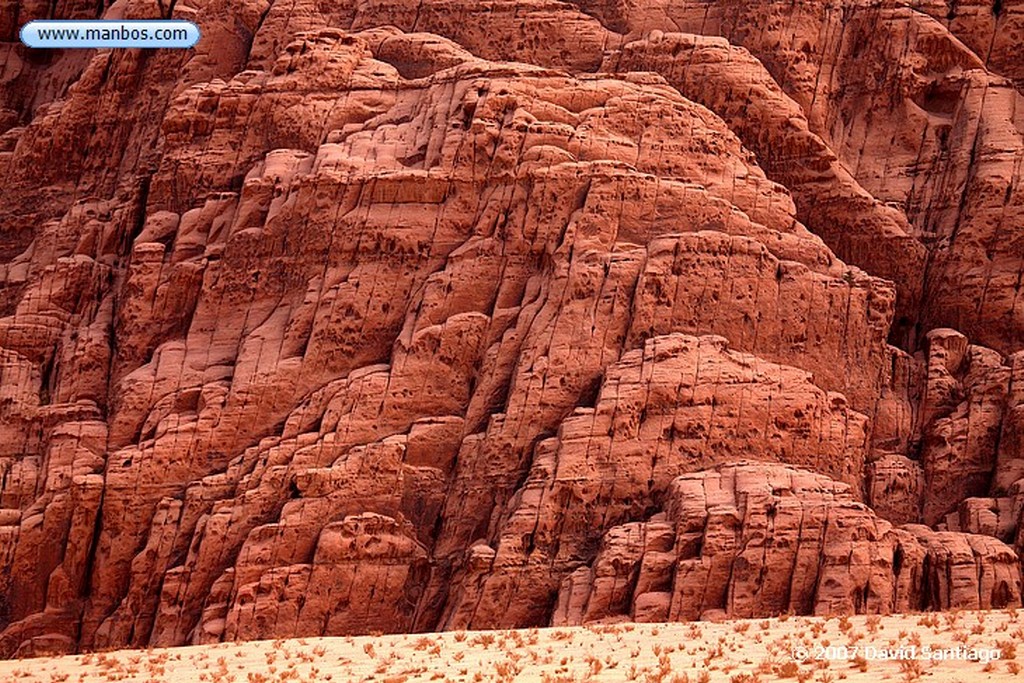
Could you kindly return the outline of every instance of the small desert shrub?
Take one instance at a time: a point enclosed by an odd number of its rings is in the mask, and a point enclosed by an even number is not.
[[[760,677],[755,673],[738,673],[730,677],[730,683],[760,683]]]
[[[483,633],[478,635],[469,641],[469,645],[478,645],[486,648],[493,644],[496,639],[494,633]]]
[[[912,659],[902,659],[899,668],[904,680],[909,682],[919,680],[924,674],[924,668],[920,661]]]
[[[796,678],[800,672],[800,668],[796,662],[790,661],[782,663],[776,670],[776,673],[779,678]]]

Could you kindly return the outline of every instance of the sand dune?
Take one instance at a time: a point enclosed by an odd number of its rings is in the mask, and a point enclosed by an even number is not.
[[[0,662],[0,680],[7,682],[110,681],[244,683],[377,681],[383,683],[423,681],[605,681],[754,683],[758,681],[915,681],[962,682],[1016,680],[1019,676],[1017,645],[1024,640],[1024,610],[845,618],[787,617],[758,620],[662,624],[613,624],[584,627],[259,641],[166,649],[133,650]]]

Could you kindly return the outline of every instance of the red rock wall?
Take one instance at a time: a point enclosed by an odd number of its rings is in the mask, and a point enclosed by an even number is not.
[[[13,43],[14,27],[35,16],[155,17],[169,9],[154,0],[30,5],[0,1],[0,170],[6,185],[0,208],[0,655],[309,635],[709,616],[1019,605],[1024,463],[1021,437],[1024,239],[1024,63],[1019,54],[1024,5],[877,1],[740,2],[380,0],[195,0],[173,3],[172,15],[199,22],[205,36],[194,51],[30,53]],[[793,567],[786,584],[758,579],[769,565]]]

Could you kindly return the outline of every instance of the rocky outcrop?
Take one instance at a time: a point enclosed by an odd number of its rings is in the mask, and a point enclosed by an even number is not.
[[[897,285],[899,310],[894,335],[906,335],[910,331],[903,328],[919,311],[926,248],[912,236],[913,229],[902,212],[873,197],[862,187],[821,137],[813,132],[802,107],[787,95],[753,54],[723,39],[689,34],[656,32],[648,38],[631,42],[608,57],[603,67],[612,71],[653,71],[664,75],[670,83],[723,118],[756,156],[768,175],[791,191],[801,220],[843,258],[858,265],[870,266],[871,273],[893,281]]]
[[[921,508],[925,494],[925,483],[923,469],[919,462],[902,455],[889,453],[882,455],[868,464],[867,476],[869,492],[867,498],[872,508],[878,515],[895,524],[918,523],[922,517]]]
[[[610,618],[691,618],[720,608],[735,614],[1000,606],[1019,603],[1024,469],[1021,442],[1021,84],[1016,53],[1020,3],[1003,2],[989,20],[981,4],[844,0],[840,3],[489,0],[119,2],[0,5],[0,38],[24,19],[43,15],[188,18],[205,36],[194,51],[55,53],[47,60],[6,42],[0,84],[0,170],[6,182],[0,213],[0,655],[307,635],[531,625]],[[810,552],[830,559],[801,569],[793,586],[756,573]],[[788,480],[779,503],[789,516],[768,534],[764,481]],[[726,478],[720,505],[685,487]],[[805,514],[821,534],[782,525]],[[768,535],[791,543],[766,552]]]
[[[1020,605],[1021,593],[1019,565],[1013,550],[989,536],[937,532],[916,524],[899,529],[873,515],[870,509],[854,499],[847,486],[813,473],[780,466],[739,464],[675,478],[664,497],[664,509],[649,520],[613,527],[605,533],[593,563],[572,572],[561,584],[554,620],[555,624],[576,624],[621,618],[642,621],[691,620],[719,611],[736,618],[785,613],[811,614],[904,612],[925,609],[986,609]]]
[[[241,585],[231,597],[230,606],[223,632],[217,629],[219,622],[206,613],[202,621],[202,640],[217,642],[222,639],[244,640],[286,637],[294,633],[344,634],[363,630],[398,631],[411,629],[413,615],[428,568],[427,551],[391,518],[366,513],[329,524],[320,531],[311,563],[277,568],[262,574],[258,582]],[[235,580],[236,586],[242,581],[239,575]]]
[[[452,600],[444,625],[459,628],[491,623],[528,623],[536,620],[561,576],[596,547],[602,529],[644,513],[679,474],[738,459],[754,458],[824,469],[858,487],[866,438],[864,418],[848,409],[842,396],[827,394],[813,385],[805,373],[726,350],[725,339],[674,335],[650,339],[642,349],[625,354],[608,372],[593,408],[578,409],[562,423],[555,437],[538,443],[532,469],[501,523],[499,540],[492,562],[458,582],[466,591]]]
[[[960,501],[986,492],[994,470],[1010,372],[994,351],[967,345],[966,337],[946,330],[935,330],[928,336],[929,346],[926,381],[922,405],[924,436],[922,446],[922,462],[925,476],[923,518],[926,523],[935,524]]]
[[[900,311],[909,319],[897,322],[897,334],[919,334],[935,327],[955,327],[977,343],[1008,353],[1020,348],[1023,316],[1015,291],[1022,265],[1019,230],[1022,140],[1020,62],[1012,41],[1020,38],[1024,12],[1020,3],[866,1],[787,3],[694,2],[618,0],[580,0],[575,4],[622,34],[653,34],[665,49],[650,39],[625,50],[625,63],[670,68],[670,79],[700,83],[686,94],[705,101],[725,118],[753,113],[750,123],[736,125],[737,131],[755,151],[783,134],[799,144],[794,149],[772,145],[763,164],[771,178],[794,178],[798,200],[806,193],[801,219],[821,234],[841,258],[872,271],[874,263],[909,296],[920,286],[924,296],[921,309]],[[748,53],[760,61],[777,85],[766,88],[760,76],[728,86],[737,97],[695,94],[706,89],[703,75],[715,52],[735,55],[729,62],[749,62]],[[804,159],[823,180],[836,173],[829,154],[822,154],[815,138],[802,132],[804,122],[853,176],[811,191],[803,190],[811,174],[799,167]],[[723,37],[743,50],[693,41],[674,32]],[[909,268],[869,247],[872,236],[899,253]],[[761,127],[760,121],[792,112],[784,126]],[[862,220],[850,217],[844,208],[860,205]],[[927,267],[922,274],[920,244],[928,248]],[[693,61],[672,59],[676,50],[693,55]],[[728,84],[739,66],[721,69]],[[772,99],[778,102],[774,112],[764,110]],[[909,224],[912,241],[903,238]],[[827,201],[810,201],[815,193]]]

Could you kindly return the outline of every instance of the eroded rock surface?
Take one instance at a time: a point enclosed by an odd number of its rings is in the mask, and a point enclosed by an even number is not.
[[[689,620],[718,609],[737,617],[755,617],[776,611],[819,614],[999,608],[1020,603],[1019,564],[1014,550],[992,537],[933,531],[919,524],[898,528],[876,517],[869,508],[854,499],[847,486],[820,475],[781,466],[739,464],[675,478],[664,497],[664,510],[645,522],[634,522],[607,530],[592,565],[575,570],[562,584],[554,623],[575,624],[626,617],[638,621]]]
[[[114,3],[0,3],[0,166],[6,193],[0,208],[0,654],[366,632],[731,615],[1019,605],[1024,528],[1024,306],[1018,292],[1024,265],[1024,71],[1018,50],[1024,5],[848,0],[839,3],[489,0],[246,0],[120,0]],[[168,14],[199,23],[205,39],[193,51],[74,51],[39,59],[14,43],[16,25],[49,12],[71,17],[145,18]],[[777,565],[798,567],[791,577],[758,578]]]

